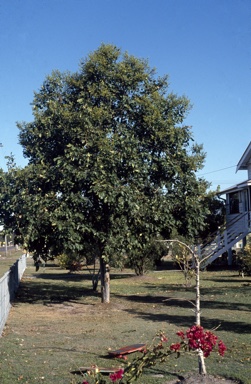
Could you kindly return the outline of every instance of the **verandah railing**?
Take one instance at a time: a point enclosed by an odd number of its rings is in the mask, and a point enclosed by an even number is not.
[[[0,279],[0,335],[1,335],[6,322],[8,317],[9,312],[11,307],[11,303],[13,300],[17,291],[20,282],[24,272],[26,268],[26,255],[22,255],[10,268],[9,271],[4,274]]]
[[[251,212],[250,211],[240,214],[235,217],[224,226],[223,226],[216,232],[206,239],[206,241],[197,247],[197,251],[201,259],[206,258],[208,259],[202,264],[202,268],[206,267],[206,266],[212,262],[239,241],[243,239],[247,234],[251,232]]]

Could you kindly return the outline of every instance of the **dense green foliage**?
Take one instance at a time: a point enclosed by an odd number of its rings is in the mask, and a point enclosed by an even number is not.
[[[63,250],[60,234],[57,227],[52,225],[51,218],[51,213],[56,207],[57,202],[53,197],[54,192],[44,194],[42,190],[43,185],[43,181],[40,177],[39,172],[39,166],[30,165],[21,170],[16,166],[13,157],[9,156],[7,165],[8,167],[8,172],[1,172],[0,182],[1,184],[1,206],[0,211],[3,224],[4,223],[6,231],[13,231],[15,235],[15,243],[20,244],[28,251],[33,252],[35,258],[39,256],[46,259],[61,252]]]
[[[196,178],[196,171],[202,168],[205,155],[201,146],[194,143],[191,129],[183,124],[191,105],[188,99],[168,92],[168,77],[157,77],[146,61],[121,53],[117,47],[110,45],[103,45],[81,62],[78,73],[61,73],[56,71],[46,78],[40,90],[34,95],[33,106],[34,121],[19,124],[20,142],[29,161],[28,165],[23,171],[13,169],[10,176],[15,188],[9,193],[12,197],[11,209],[14,213],[13,219],[18,232],[22,237],[27,249],[52,256],[64,252],[68,254],[91,252],[105,262],[121,265],[125,259],[138,268],[134,258],[141,258],[140,273],[144,270],[144,255],[149,259],[149,244],[160,238],[169,238],[174,227],[182,235],[192,240],[202,229],[207,210],[201,198],[204,194],[208,185],[205,180]]]
[[[239,270],[239,271],[243,276],[244,277],[245,275],[250,276],[251,274],[251,241],[250,237],[249,237],[245,246],[242,251],[238,254],[237,258],[237,262]]]
[[[199,238],[205,241],[208,237],[209,241],[212,235],[212,234],[219,230],[220,227],[224,225],[225,221],[225,204],[224,200],[218,197],[217,193],[218,191],[210,191],[202,197],[204,206],[208,208],[208,212],[205,217],[204,222],[204,228],[198,232]]]

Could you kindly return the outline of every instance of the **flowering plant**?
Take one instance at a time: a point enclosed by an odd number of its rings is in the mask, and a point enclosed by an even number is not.
[[[204,359],[210,355],[212,351],[218,348],[218,353],[223,357],[226,350],[226,347],[222,340],[218,340],[218,337],[210,331],[205,331],[201,325],[200,318],[201,311],[200,306],[200,269],[202,264],[208,260],[209,256],[202,258],[190,247],[186,244],[178,240],[166,240],[166,242],[176,242],[192,255],[193,265],[195,270],[196,284],[196,297],[194,306],[195,308],[196,325],[189,328],[186,332],[180,331],[176,333],[180,340],[179,342],[173,343],[170,345],[167,344],[168,340],[164,333],[160,332],[156,337],[158,337],[158,343],[154,345],[155,338],[151,346],[145,350],[142,356],[136,358],[130,363],[128,363],[123,372],[121,370],[110,375],[109,380],[121,384],[129,383],[137,379],[142,373],[144,368],[150,367],[154,365],[158,362],[164,362],[170,355],[175,354],[178,358],[182,351],[187,352],[196,352],[198,356],[199,368],[199,373],[205,375],[206,375],[206,369]],[[96,379],[95,384],[103,384],[107,383],[102,377],[100,381]],[[90,384],[88,381],[82,384]],[[187,265],[189,268],[189,263]]]
[[[216,349],[219,354],[223,357],[226,350],[226,347],[222,340],[219,340],[217,336],[210,331],[205,331],[202,326],[194,325],[185,332],[181,330],[175,334],[180,338],[179,342],[169,344],[166,335],[162,331],[158,333],[149,347],[144,350],[142,355],[132,360],[132,362],[128,362],[126,367],[110,374],[108,379],[104,378],[96,369],[96,373],[89,373],[88,380],[84,380],[81,384],[90,384],[94,381],[88,381],[94,379],[95,384],[115,383],[120,384],[129,383],[138,379],[143,374],[143,369],[151,367],[158,363],[164,362],[169,357],[174,354],[176,357],[180,357],[181,352],[186,352],[201,351],[204,357],[207,357]]]
[[[113,382],[115,382],[123,378],[124,370],[125,369],[121,369],[116,372],[109,375],[110,380]]]

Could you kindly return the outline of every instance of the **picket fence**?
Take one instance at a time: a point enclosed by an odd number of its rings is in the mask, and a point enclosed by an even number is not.
[[[4,274],[0,279],[0,335],[2,334],[5,323],[6,323],[11,306],[11,303],[13,300],[17,291],[18,287],[24,272],[26,268],[26,255],[24,254],[10,267],[9,271]]]

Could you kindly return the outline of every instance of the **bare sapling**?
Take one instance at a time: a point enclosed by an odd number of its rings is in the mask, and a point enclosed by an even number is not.
[[[193,248],[189,246],[185,243],[179,240],[176,239],[172,240],[161,240],[164,242],[171,243],[175,243],[179,244],[182,249],[181,251],[183,256],[182,255],[181,262],[184,257],[184,247],[188,251],[191,256],[192,261],[192,265],[190,268],[194,269],[195,273],[196,287],[196,295],[194,308],[195,316],[195,322],[196,326],[201,326],[201,309],[200,302],[201,298],[200,289],[200,276],[201,266],[210,256],[203,257],[201,258],[197,252]],[[197,348],[198,357],[199,373],[203,375],[207,374],[206,370],[204,354],[201,348]],[[184,269],[186,273],[185,275],[185,279],[188,273],[188,268],[187,260],[188,258],[186,254]]]

